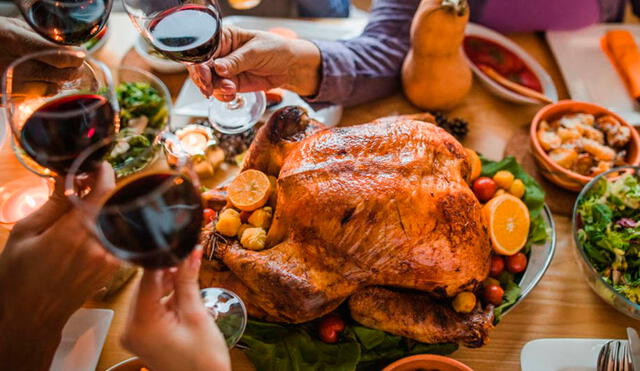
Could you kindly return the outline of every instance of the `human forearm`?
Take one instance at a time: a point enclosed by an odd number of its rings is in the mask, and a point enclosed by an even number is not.
[[[296,39],[291,41],[289,46],[291,50],[291,54],[293,58],[293,62],[289,71],[288,80],[284,88],[291,90],[302,96],[309,96],[317,93],[320,82],[320,74],[321,62],[320,51],[316,45],[306,40]]]
[[[374,4],[369,23],[361,36],[354,39],[334,42],[315,41],[321,52],[322,63],[319,89],[316,95],[306,98],[313,103],[336,103],[346,105],[356,104],[387,95],[399,88],[399,75],[402,63],[410,45],[409,29],[414,14],[420,2],[419,0],[378,0]]]

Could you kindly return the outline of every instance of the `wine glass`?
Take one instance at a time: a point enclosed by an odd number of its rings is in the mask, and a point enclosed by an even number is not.
[[[79,50],[66,49],[44,51],[24,56],[16,60],[6,69],[2,82],[3,93],[2,100],[13,135],[13,148],[20,162],[28,169],[38,175],[45,176],[65,175],[75,158],[88,146],[112,139],[119,126],[119,108],[109,69],[101,63],[89,58],[86,52]],[[83,61],[66,79],[52,82],[32,81],[34,69],[41,65],[43,60],[64,60],[65,58]],[[88,171],[101,162],[109,149],[105,146],[101,152],[96,152],[83,170]]]
[[[98,204],[84,197],[92,188],[83,169],[105,148],[109,148],[109,143],[96,143],[85,150],[73,163],[65,181],[65,193],[85,217],[85,224],[98,241],[110,252],[117,257],[148,269],[162,269],[176,266],[189,255],[198,244],[203,221],[203,209],[198,176],[177,138],[166,131],[159,139],[159,145],[170,145],[178,155],[176,161],[169,166],[160,162],[136,172],[125,172],[125,176],[119,178],[116,188]],[[235,345],[243,333],[247,320],[246,309],[241,299],[231,291],[217,288],[203,290],[201,294],[206,307],[214,317],[230,347]],[[154,151],[152,147],[145,151]],[[150,154],[140,153],[144,157]]]
[[[55,43],[63,45],[81,45],[95,36],[102,30],[106,23],[112,7],[112,0],[16,0],[16,4],[31,27],[43,37]]]
[[[158,51],[170,59],[182,62],[186,64],[203,64],[209,61],[220,46],[222,26],[219,6],[216,0],[123,0],[124,6],[134,24],[141,34]],[[236,134],[244,132],[255,125],[266,109],[266,98],[263,91],[246,93],[238,93],[232,102],[224,102],[214,99],[210,99],[209,114],[209,120],[212,126],[219,131],[226,134]]]

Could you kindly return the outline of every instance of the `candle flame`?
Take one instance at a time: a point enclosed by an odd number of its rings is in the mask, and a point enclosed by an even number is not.
[[[29,207],[34,208],[38,205],[37,204],[33,197],[30,195],[25,195],[25,201]]]

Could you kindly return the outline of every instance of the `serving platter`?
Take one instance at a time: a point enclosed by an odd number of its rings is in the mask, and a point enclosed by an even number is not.
[[[557,61],[572,100],[591,102],[601,105],[616,113],[631,124],[636,125],[640,124],[640,107],[630,96],[622,79],[601,48],[600,40],[606,32],[613,29],[624,30],[631,32],[636,40],[640,40],[640,26],[628,24],[598,24],[575,31],[551,31],[546,33],[546,38]]]
[[[503,316],[507,314],[522,302],[531,292],[543,277],[549,266],[555,253],[556,243],[556,230],[551,211],[545,203],[542,213],[543,218],[546,225],[547,235],[547,239],[544,244],[536,244],[532,246],[527,267],[521,279],[518,283],[521,289],[521,295],[513,305],[503,312]]]

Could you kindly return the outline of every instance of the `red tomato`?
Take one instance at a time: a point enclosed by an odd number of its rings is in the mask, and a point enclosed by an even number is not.
[[[520,252],[514,255],[506,257],[506,266],[508,271],[512,273],[519,273],[524,271],[527,265],[527,259],[524,253]]]
[[[499,255],[492,255],[491,259],[490,274],[491,277],[496,277],[502,273],[504,269],[505,265],[505,263],[503,257]]]
[[[484,288],[483,297],[485,302],[497,306],[501,304],[503,299],[504,291],[499,285],[488,285]]]
[[[474,181],[472,189],[477,198],[482,202],[489,201],[495,194],[497,189],[497,185],[495,181],[488,177],[480,177]]]
[[[213,209],[209,208],[205,208],[203,211],[203,215],[204,223],[207,224],[211,222],[215,217],[216,216],[216,212]]]
[[[337,343],[339,334],[345,329],[345,324],[343,320],[337,315],[333,314],[326,317],[322,319],[319,325],[319,335],[322,341],[326,343]]]

